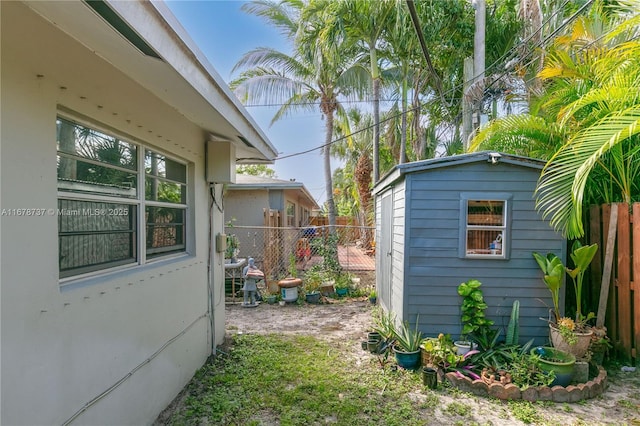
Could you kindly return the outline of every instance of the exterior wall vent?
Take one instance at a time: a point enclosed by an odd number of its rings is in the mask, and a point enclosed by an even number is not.
[[[144,54],[151,57],[162,60],[158,53],[153,50],[121,17],[102,0],[85,0],[85,3],[90,7],[120,34]]]

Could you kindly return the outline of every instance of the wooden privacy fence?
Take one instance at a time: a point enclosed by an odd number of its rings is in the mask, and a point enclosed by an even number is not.
[[[634,203],[630,206],[624,202],[590,207],[589,216],[589,243],[598,243],[599,249],[591,265],[590,285],[587,302],[590,307],[598,306],[602,282],[603,272],[611,271],[606,308],[605,323],[608,335],[617,351],[629,358],[638,358],[637,347],[640,343],[640,203]],[[615,229],[615,245],[611,264],[607,265],[605,256],[610,222],[613,209],[617,210],[617,225]]]

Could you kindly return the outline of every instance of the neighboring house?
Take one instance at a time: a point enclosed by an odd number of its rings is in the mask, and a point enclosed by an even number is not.
[[[185,385],[224,337],[224,300],[219,296],[224,284],[223,253],[210,242],[223,231],[224,219],[220,204],[223,183],[233,182],[237,157],[272,162],[276,151],[162,2],[105,1],[49,1],[1,2],[1,207],[1,424],[12,425],[92,424],[111,425],[149,425]]]
[[[550,293],[542,280],[542,274],[532,255],[533,250],[542,253],[553,252],[565,259],[565,241],[535,209],[534,189],[544,163],[537,160],[503,154],[480,152],[398,165],[375,186],[377,229],[376,267],[378,299],[385,308],[397,313],[398,318],[414,324],[418,314],[421,331],[431,336],[445,332],[458,339],[461,330],[460,307],[462,298],[457,294],[457,285],[474,277],[482,282],[488,317],[494,320],[496,327],[507,326],[513,300],[520,300],[520,335],[523,343],[533,337],[538,342],[546,341],[549,326],[539,318],[548,318],[548,307],[552,306]]]
[[[309,224],[312,211],[319,210],[319,206],[302,182],[281,180],[267,177],[237,174],[236,183],[226,185],[225,200],[225,222],[245,226],[265,226],[265,211],[278,211],[281,219],[276,225],[283,227],[302,227]]]
[[[302,183],[292,180],[288,181],[265,177],[237,174],[235,184],[226,185],[224,201],[226,232],[236,235],[239,245],[240,257],[251,256],[270,279],[278,277],[288,267],[291,254],[310,255],[310,246],[300,246],[305,231],[299,228],[309,225],[312,212],[319,210],[319,206]]]

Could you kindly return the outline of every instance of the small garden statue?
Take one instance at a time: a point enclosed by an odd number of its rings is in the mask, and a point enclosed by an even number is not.
[[[256,302],[257,282],[264,279],[264,273],[255,266],[255,262],[253,258],[248,258],[248,265],[244,267],[242,275],[244,279],[244,285],[242,289],[244,293],[243,306],[257,306]]]

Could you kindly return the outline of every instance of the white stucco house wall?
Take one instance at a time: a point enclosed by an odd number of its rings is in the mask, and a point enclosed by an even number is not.
[[[149,425],[224,340],[224,255],[212,242],[225,225],[220,202],[224,183],[233,182],[236,162],[272,162],[277,152],[162,2],[108,1],[0,1],[1,35],[0,255],[1,335],[1,425]]]

